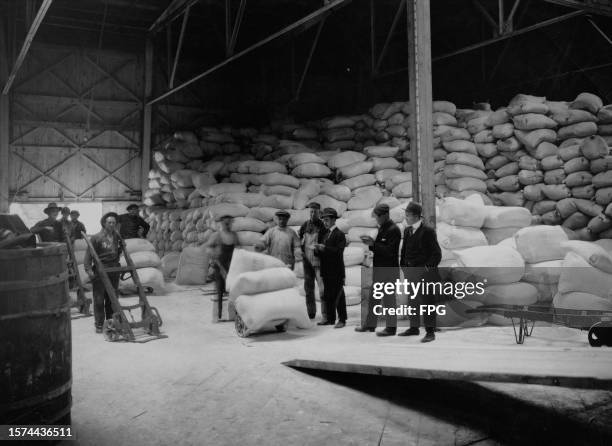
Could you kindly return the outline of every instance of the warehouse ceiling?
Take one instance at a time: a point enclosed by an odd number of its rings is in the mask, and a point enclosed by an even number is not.
[[[249,121],[261,116],[268,118],[289,113],[308,119],[326,114],[359,112],[376,102],[403,99],[408,96],[407,77],[406,13],[402,12],[376,75],[372,76],[371,45],[371,3],[374,3],[375,59],[379,57],[401,0],[353,0],[326,20],[298,98],[296,92],[317,29],[316,25],[300,34],[278,40],[223,68],[193,85],[213,108],[241,109],[233,119]],[[493,25],[498,16],[498,0],[431,0],[431,17],[434,97],[451,100],[465,107],[474,102],[490,102],[494,107],[505,104],[517,92],[545,95],[556,100],[570,100],[582,90],[600,94],[606,103],[612,103],[612,5],[606,0],[584,0],[593,15],[574,17],[477,49],[438,60],[436,59],[464,47],[496,37]],[[149,28],[172,2],[167,0],[54,0],[36,37],[36,41],[142,53]],[[176,76],[176,85],[222,61],[226,57],[225,0],[200,0],[191,7]],[[322,0],[248,0],[236,43],[236,51],[242,50],[321,7]],[[579,1],[559,0],[518,0],[512,26],[518,30],[574,12]],[[180,15],[170,25],[155,34],[155,65],[168,79],[183,19]],[[25,37],[29,3],[34,14],[40,2],[0,0],[4,12],[14,14],[17,40]],[[504,16],[508,17],[517,0],[504,0]],[[168,85],[159,81],[155,86],[155,95],[168,91]],[[229,0],[233,19],[239,8],[240,0]]]

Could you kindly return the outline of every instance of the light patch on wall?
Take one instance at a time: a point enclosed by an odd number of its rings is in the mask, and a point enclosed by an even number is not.
[[[102,203],[98,202],[85,203],[81,202],[77,203],[55,203],[60,207],[68,207],[72,210],[77,210],[80,214],[79,220],[84,224],[88,234],[93,234],[99,232],[100,228],[99,220],[102,218]],[[25,225],[29,228],[33,226],[38,222],[46,218],[46,214],[42,211],[48,206],[48,203],[41,204],[35,203],[12,203],[9,210],[10,214],[17,214],[24,221]]]

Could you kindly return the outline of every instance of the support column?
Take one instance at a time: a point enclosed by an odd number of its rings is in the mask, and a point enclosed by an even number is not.
[[[423,207],[424,220],[430,225],[435,227],[435,198],[432,118],[432,88],[430,10],[430,0],[407,0],[408,60],[410,102],[410,146],[413,169],[413,197],[420,202]]]
[[[0,17],[0,213],[9,213],[9,189],[10,185],[9,180],[9,155],[10,147],[9,143],[10,123],[10,118],[9,95],[1,93],[8,79],[9,71],[9,45],[10,37],[8,34],[7,21],[4,17]]]
[[[151,167],[151,134],[152,112],[152,105],[147,105],[147,102],[151,99],[153,91],[153,42],[151,38],[147,38],[145,50],[144,75],[143,121],[142,130],[141,171],[141,190],[143,195],[148,187],[148,174]]]

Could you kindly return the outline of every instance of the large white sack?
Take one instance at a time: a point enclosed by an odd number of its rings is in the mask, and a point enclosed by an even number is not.
[[[359,176],[343,180],[340,184],[345,186],[352,190],[362,187],[375,184],[376,183],[376,179],[375,175],[371,174],[358,175]]]
[[[292,175],[297,178],[308,178],[329,177],[332,173],[330,169],[326,165],[318,163],[306,163],[298,166],[291,171]]]
[[[228,203],[232,203],[241,204],[247,207],[254,207],[259,206],[264,198],[260,194],[252,193],[226,193],[218,195],[214,200],[214,204]]]
[[[320,186],[320,193],[323,195],[327,195],[339,201],[349,202],[348,201],[351,197],[351,190],[346,186],[338,184],[325,184]],[[312,195],[314,196],[318,194]]]
[[[263,233],[251,231],[237,231],[238,242],[240,246],[254,246],[259,243]]]
[[[346,305],[349,306],[359,305],[361,302],[361,288],[352,286],[344,286],[345,300],[346,298]]]
[[[581,257],[592,266],[609,274],[612,274],[612,255],[596,243],[576,240],[569,240],[561,244],[561,247],[567,252],[573,252]]]
[[[140,282],[143,287],[149,287],[153,289],[153,294],[159,295],[165,293],[165,287],[163,274],[158,268],[139,268],[137,272]],[[132,278],[130,277],[125,280],[120,280],[119,285],[119,290],[126,292],[133,293],[137,293],[137,288]]]
[[[300,183],[298,179],[290,175],[278,173],[267,173],[269,174],[260,175],[258,179],[262,184],[269,185],[283,185],[291,187],[296,188],[300,187]]]
[[[441,202],[439,209],[439,213],[441,221],[452,225],[479,228],[483,225],[484,220],[487,214],[487,207],[467,200],[462,200],[451,197],[447,197]]]
[[[378,202],[382,197],[382,193],[379,187],[375,186],[365,186],[367,187],[360,188],[353,191],[353,197],[348,201],[347,206],[348,210],[357,210],[372,209]]]
[[[338,169],[351,164],[363,161],[366,159],[366,155],[362,153],[351,151],[345,151],[331,157],[328,162],[328,166],[333,169]]]
[[[511,248],[503,246],[496,245],[494,246],[480,246],[454,251],[458,265],[461,270],[486,279],[488,284],[506,284],[520,281],[524,274],[525,270],[525,264],[523,259],[517,251]]]
[[[511,248],[517,250],[516,242],[514,236],[505,239],[496,244],[500,246],[506,246]]]
[[[222,203],[220,204],[216,204],[207,208],[206,212],[208,217],[215,221],[219,221],[223,215],[229,215],[233,217],[239,217],[246,216],[249,212],[249,208],[242,204],[232,203]]]
[[[515,282],[517,283],[504,284],[488,286],[482,298],[482,302],[486,305],[533,305],[538,301],[539,295],[538,289],[534,285],[524,282]],[[479,296],[474,300],[479,300]]]
[[[406,182],[398,184],[394,187],[393,186],[392,192],[393,196],[394,196],[398,198],[411,198],[412,196],[412,181],[408,181],[410,182]]]
[[[311,328],[312,324],[307,313],[306,307],[304,303],[304,299],[296,288],[290,288],[288,289],[253,295],[244,295],[240,296],[236,299],[235,306],[237,312],[244,322],[249,332],[255,332],[273,324],[278,324],[288,320],[299,328]]]
[[[287,163],[289,168],[293,169],[303,164],[317,163],[318,164],[325,164],[325,160],[320,157],[314,153],[300,153],[298,154],[294,154],[290,156]]]
[[[286,267],[282,261],[274,257],[260,253],[247,251],[243,249],[235,249],[233,253],[231,262],[226,279],[226,290],[231,291],[232,287],[239,275],[245,272],[255,271],[259,271],[270,268]]]
[[[216,184],[217,182],[213,174],[209,172],[196,172],[192,174],[191,178],[194,187],[199,189],[212,184]]]
[[[348,230],[347,238],[349,242],[357,242],[362,243],[360,236],[366,235],[371,237],[375,239],[378,232],[378,229],[366,227],[353,227]]]
[[[522,279],[527,282],[534,283],[554,284],[558,283],[562,270],[563,264],[563,260],[553,260],[537,263],[525,263],[525,273]]]
[[[361,284],[362,276],[362,266],[355,265],[357,266],[350,266],[345,268],[345,285],[350,286],[361,287],[362,283]]]
[[[246,216],[248,218],[252,218],[260,220],[266,223],[274,220],[275,214],[279,209],[268,207],[256,207],[250,209]]]
[[[127,253],[132,254],[138,252],[145,252],[143,251],[155,252],[156,250],[154,246],[148,240],[139,238],[131,238],[129,239],[124,239],[126,247]]]
[[[290,217],[288,223],[289,226],[297,226],[298,228],[310,218],[310,209],[297,210],[289,209]]]
[[[343,252],[343,256],[344,262],[345,267],[348,267],[362,264],[365,256],[365,250],[361,247],[356,247],[346,247]]]
[[[376,228],[377,224],[376,220],[372,215],[372,209],[367,209],[363,210],[352,210],[346,211],[343,215],[343,219],[347,220],[347,224],[351,227],[365,227]]]
[[[204,196],[215,197],[222,194],[227,193],[243,193],[247,192],[247,185],[240,183],[220,183],[216,184],[208,185],[200,189],[200,193]]]
[[[563,263],[563,268],[559,280],[559,293],[566,293],[575,291],[593,294],[605,298],[612,299],[612,275],[593,267],[585,260],[577,254],[573,252],[569,252],[565,257]]]
[[[487,206],[485,218],[483,224],[484,228],[522,227],[526,227],[530,225],[532,216],[528,209],[521,207],[511,206],[507,207],[499,206]]]
[[[290,269],[286,267],[276,267],[258,271],[244,272],[237,277],[229,295],[231,302],[241,295],[252,295],[291,288],[297,285],[298,281],[295,273]]]
[[[514,236],[522,227],[511,227],[493,228],[489,228],[483,227],[482,230],[484,234],[488,241],[489,245],[496,245],[502,241]]]
[[[520,230],[514,235],[517,249],[527,263],[537,263],[550,260],[558,260],[564,258],[565,252],[560,244],[568,240],[568,236],[560,226],[537,225],[527,227]]]
[[[447,249],[451,250],[479,246],[484,246],[488,245],[487,239],[482,231],[476,228],[453,226],[443,222],[440,222],[437,226],[437,236],[439,244]]]
[[[176,278],[176,283],[182,285],[205,285],[208,273],[210,256],[206,248],[202,247],[188,247],[183,249],[180,255]]]
[[[338,171],[342,179],[347,179],[370,173],[372,171],[373,165],[372,161],[360,161],[338,169]]]
[[[178,269],[178,266],[180,255],[179,253],[168,253],[161,258],[161,270],[163,274],[164,278],[174,278]]]
[[[395,157],[399,151],[399,147],[389,146],[368,146],[363,149],[363,151],[366,155],[371,158],[380,157]]]
[[[575,310],[609,311],[612,311],[612,300],[588,293],[576,292],[571,292],[569,293],[557,293],[553,299],[553,307],[560,309]]]
[[[293,197],[289,196],[281,195],[273,195],[267,196],[261,198],[260,205],[264,207],[270,207],[280,209],[291,209],[293,202]]]
[[[146,267],[159,268],[161,265],[161,260],[156,252],[146,251],[139,252],[135,252],[130,255],[132,261],[137,268],[142,268]],[[122,256],[120,260],[121,266],[127,266],[126,262],[124,257]]]
[[[249,217],[238,217],[233,220],[232,225],[232,230],[237,232],[242,231],[248,231],[257,232],[261,233],[268,229],[268,226],[261,220]]]

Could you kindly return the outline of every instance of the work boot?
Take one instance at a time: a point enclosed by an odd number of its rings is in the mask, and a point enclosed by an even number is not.
[[[320,321],[322,322],[318,322],[317,325],[319,326],[334,325],[334,323],[329,321]]]
[[[339,322],[335,324],[334,328],[344,328],[346,324],[344,323],[346,322],[340,321]]]
[[[102,327],[96,326],[95,328],[95,332],[98,334],[103,333],[103,329]]]
[[[388,327],[378,332],[377,331],[376,335],[382,337],[390,336],[394,336],[396,333],[396,329],[394,328],[388,328]]]
[[[376,330],[373,328],[359,326],[354,328],[355,332],[373,332]]]
[[[415,327],[412,327],[400,333],[398,333],[398,336],[413,336],[421,334],[419,328]]]
[[[423,343],[431,342],[435,340],[435,334],[432,330],[431,332],[427,332],[423,339],[420,341]]]

